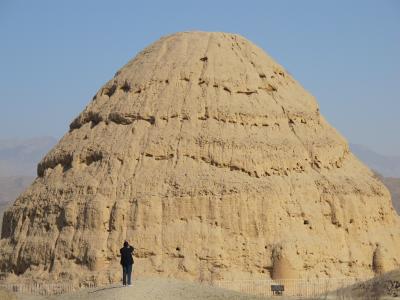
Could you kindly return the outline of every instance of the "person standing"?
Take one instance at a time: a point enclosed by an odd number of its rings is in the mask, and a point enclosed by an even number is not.
[[[123,248],[120,249],[121,258],[120,262],[122,266],[123,272],[123,285],[126,286],[126,285],[131,286],[131,282],[132,266],[134,262],[132,256],[134,249],[131,245],[129,245],[128,241],[124,241]]]

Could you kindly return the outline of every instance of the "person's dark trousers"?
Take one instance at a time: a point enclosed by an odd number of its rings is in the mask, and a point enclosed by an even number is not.
[[[124,265],[123,268],[123,285],[130,285],[131,283],[132,266],[133,265]]]

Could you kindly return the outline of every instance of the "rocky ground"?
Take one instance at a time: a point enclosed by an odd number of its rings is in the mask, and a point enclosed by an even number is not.
[[[391,272],[390,272],[383,275],[361,283],[357,284],[346,289],[341,294],[347,295],[349,297],[353,297],[353,299],[363,299],[367,300],[380,299],[399,299],[400,295],[400,270],[396,270]]]

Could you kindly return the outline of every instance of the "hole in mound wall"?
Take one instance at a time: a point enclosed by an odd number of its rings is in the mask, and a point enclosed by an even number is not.
[[[238,94],[241,94],[250,95],[258,92],[256,91],[237,91]]]
[[[147,121],[152,125],[156,124],[155,123],[155,117],[153,116],[149,116],[151,117],[148,117]]]
[[[277,88],[274,86],[270,84],[268,84],[267,88],[269,91],[273,91],[273,92],[277,91]]]
[[[73,121],[70,125],[70,131],[72,131],[81,127],[85,124],[91,122],[91,129],[103,120],[99,113],[91,111],[88,112],[85,112],[83,113],[75,119]]]
[[[97,115],[98,116],[93,117],[90,122],[91,122],[91,123],[90,127],[93,128],[97,125],[102,121],[101,117]]]
[[[43,177],[46,170],[49,169],[54,169],[57,165],[61,165],[63,169],[63,172],[65,172],[72,168],[73,155],[69,154],[61,154],[48,160],[42,163],[39,163],[37,170],[37,173],[39,177]]]
[[[73,162],[72,155],[71,157],[67,159],[67,160],[62,163],[63,168],[63,172],[65,172],[72,168],[72,160]]]
[[[129,83],[126,81],[124,83],[120,88],[122,90],[126,93],[130,92],[131,88]]]
[[[89,166],[90,165],[95,162],[100,161],[103,159],[103,154],[100,152],[90,152],[90,153],[86,155],[86,156],[82,161],[82,163],[84,163]]]
[[[225,87],[223,88],[225,92],[226,91],[230,93],[231,93],[231,90],[229,88]]]
[[[111,97],[115,92],[117,87],[116,84],[113,84],[109,87],[105,87],[103,90],[103,94],[109,96],[107,97]]]

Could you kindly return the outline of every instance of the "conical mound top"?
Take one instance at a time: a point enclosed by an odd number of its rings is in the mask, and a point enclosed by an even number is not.
[[[164,37],[141,52],[115,75],[117,80],[132,82],[138,85],[160,80],[201,80],[218,84],[240,85],[256,88],[262,68],[272,71],[282,70],[282,68],[278,65],[260,49],[249,41],[239,35],[214,32],[183,32]]]
[[[146,115],[146,109],[142,106],[140,101],[131,101],[135,97],[147,100],[145,106],[151,106],[153,115],[158,114],[166,116],[171,107],[185,114],[199,114],[199,101],[194,107],[191,102],[195,99],[186,99],[185,103],[179,101],[186,97],[177,96],[184,90],[197,92],[203,90],[201,97],[205,93],[217,95],[210,100],[216,102],[219,96],[226,97],[240,98],[244,95],[250,96],[254,94],[268,94],[268,99],[278,105],[277,110],[279,115],[282,109],[293,112],[307,112],[312,115],[318,112],[318,106],[313,97],[303,90],[285,70],[271,59],[264,51],[240,35],[216,32],[183,32],[164,37],[145,49],[118,71],[114,77],[99,92],[83,114],[70,125],[72,130],[93,119],[108,119],[112,112],[140,113]],[[241,102],[240,107],[234,108],[236,103],[232,101],[232,109],[236,109],[235,114],[245,114],[266,108],[270,111],[271,107],[269,102],[259,103],[253,101]],[[147,94],[156,92],[163,94],[159,97],[148,97]],[[206,88],[211,88],[207,93]]]
[[[29,189],[22,194],[4,216],[0,254],[0,270],[41,278],[116,281],[120,278],[119,249],[125,239],[135,246],[135,275],[164,276],[210,282],[243,279],[370,276],[377,272],[375,254],[379,243],[379,273],[399,266],[400,222],[391,205],[389,193],[373,174],[352,155],[344,138],[324,120],[313,97],[302,88],[284,69],[259,48],[241,36],[226,33],[184,32],[165,37],[145,49],[118,71],[114,77],[99,90],[85,109],[71,124],[68,132],[38,165],[38,177]]]
[[[204,83],[212,83],[240,88],[258,88],[261,77],[267,71],[272,75],[274,71],[278,73],[282,72],[282,67],[277,64],[259,48],[249,41],[239,35],[215,32],[185,32],[164,37],[140,53],[117,73],[115,80],[131,82],[138,86],[154,81],[179,80],[204,81]]]

